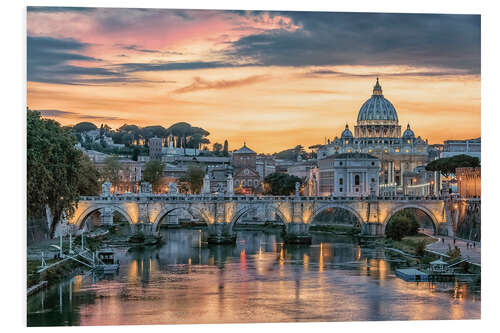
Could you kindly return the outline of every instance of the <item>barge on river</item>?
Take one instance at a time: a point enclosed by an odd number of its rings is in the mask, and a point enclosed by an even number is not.
[[[97,262],[95,266],[95,270],[99,272],[109,273],[113,273],[117,271],[119,267],[119,262],[115,257],[115,253],[113,249],[102,249],[104,250],[99,250],[97,253]]]

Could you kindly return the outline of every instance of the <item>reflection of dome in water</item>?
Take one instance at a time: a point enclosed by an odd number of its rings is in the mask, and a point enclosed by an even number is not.
[[[362,121],[390,121],[391,124],[397,124],[398,120],[397,114],[396,110],[390,101],[384,98],[382,94],[382,90],[377,77],[377,81],[373,89],[373,93],[372,97],[365,102],[360,109],[358,115],[358,125]]]

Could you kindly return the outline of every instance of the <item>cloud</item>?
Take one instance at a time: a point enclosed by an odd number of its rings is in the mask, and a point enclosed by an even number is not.
[[[91,120],[111,121],[118,120],[127,120],[119,117],[103,116],[87,115],[74,112],[66,111],[51,109],[47,109],[45,110],[34,110],[41,114],[41,116],[46,117],[67,118]]]
[[[225,80],[211,81],[203,79],[199,77],[195,77],[193,83],[187,86],[175,90],[171,93],[179,94],[202,90],[215,89],[226,89],[248,85],[263,81],[270,77],[266,75],[255,75],[243,79],[235,80]]]
[[[125,50],[132,51],[134,51],[142,53],[155,53],[167,55],[183,55],[183,53],[174,51],[163,51],[150,49],[146,49],[134,44],[117,44],[115,45]]]
[[[88,56],[81,54],[91,45],[69,38],[56,38],[44,36],[27,36],[27,77],[28,81],[63,84],[76,85],[106,84],[113,83],[159,82],[164,81],[152,81],[139,79],[123,73],[119,69],[91,66],[94,63],[102,63],[101,59]],[[73,61],[86,62],[89,66],[80,66],[69,64]]]
[[[376,73],[368,73],[364,74],[358,73],[351,73],[327,69],[319,69],[297,74],[298,77],[302,77],[311,78],[325,76],[352,77],[366,77],[373,78],[374,76],[379,74],[385,77],[442,77],[457,76],[470,75],[471,73],[466,70],[459,70],[437,71],[434,70],[424,71],[392,72]]]
[[[27,9],[28,12],[36,12],[51,13],[72,12],[92,12],[96,10],[96,8],[88,7],[58,7],[36,6],[28,6]]]
[[[227,62],[221,62],[215,61],[211,62],[199,61],[195,61],[191,62],[177,62],[155,63],[124,63],[116,65],[127,72],[159,71],[187,70],[205,69],[218,68],[231,67],[244,66],[248,66],[252,64],[239,64]]]
[[[276,29],[262,33],[245,36],[234,42],[226,54],[234,58],[251,59],[265,65],[290,66],[362,65],[369,66],[396,65],[418,66],[463,69],[472,74],[480,74],[480,15],[393,14],[371,13],[288,12],[275,12],[274,15],[281,15],[290,17],[296,25],[302,28],[294,30]],[[251,12],[244,15],[258,15]]]

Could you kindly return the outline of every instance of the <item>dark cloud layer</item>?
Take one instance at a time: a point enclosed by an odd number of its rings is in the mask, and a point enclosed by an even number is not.
[[[210,62],[199,61],[195,62],[177,62],[155,63],[123,63],[118,66],[127,72],[159,71],[185,70],[204,69],[216,68],[227,67],[233,67],[240,66],[236,64],[228,62],[216,62],[218,61]]]
[[[51,83],[79,85],[87,85],[116,83],[157,82],[159,81],[148,81],[133,77],[122,72],[120,65],[115,68],[92,66],[85,67],[67,64],[72,61],[84,61],[90,64],[95,63],[99,64],[102,60],[92,57],[87,56],[80,54],[90,45],[73,39],[55,38],[43,36],[27,36],[27,77],[28,81]]]
[[[74,112],[58,110],[54,109],[50,109],[46,110],[34,110],[41,114],[41,116],[46,117],[70,118],[74,118],[90,120],[112,121],[115,120],[124,120],[123,118],[108,116],[103,117],[99,116],[91,115],[87,115]]]
[[[480,15],[445,15],[411,14],[301,12],[275,12],[271,15],[281,14],[292,18],[294,23],[302,27],[294,31],[278,30],[246,36],[233,43],[233,49],[227,53],[235,58],[252,59],[265,65],[292,66],[361,65],[375,66],[386,65],[429,66],[447,68],[462,69],[474,74],[480,73]],[[252,16],[259,15],[261,12],[241,12],[242,15]]]
[[[27,9],[28,12],[40,12],[51,13],[72,12],[92,12],[96,10],[98,8],[86,7],[58,7],[36,6],[28,6]]]
[[[111,76],[117,74],[104,68],[96,67],[85,67],[69,65],[68,62],[73,61],[100,62],[100,59],[98,59],[78,53],[86,49],[89,45],[72,39],[61,39],[49,37],[39,37],[27,36],[27,77],[28,81],[55,83],[74,84],[78,82],[78,77],[84,75],[97,76]]]

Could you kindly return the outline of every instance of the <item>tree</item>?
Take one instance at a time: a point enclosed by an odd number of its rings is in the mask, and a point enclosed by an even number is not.
[[[179,178],[179,182],[184,184],[180,186],[185,188],[189,188],[189,193],[196,194],[200,193],[203,184],[203,180],[205,173],[201,168],[193,166],[188,168],[188,169],[185,175]]]
[[[115,156],[108,156],[104,161],[104,165],[102,169],[102,174],[103,180],[104,180],[111,182],[115,187],[120,181],[120,177],[121,165],[119,161],[119,157]]]
[[[403,237],[407,236],[410,228],[410,220],[405,216],[395,216],[391,218],[386,227],[386,236],[396,241],[400,241]]]
[[[97,130],[97,126],[95,124],[88,122],[81,122],[73,126],[73,131],[77,133],[86,132],[93,130]]]
[[[218,154],[222,151],[223,147],[220,143],[217,142],[213,144],[213,152],[217,153]]]
[[[92,196],[98,195],[100,191],[100,186],[99,182],[100,174],[88,156],[82,154],[80,165],[80,175],[78,179],[78,189],[79,195]]]
[[[423,257],[425,254],[426,244],[425,240],[421,240],[417,242],[415,250],[415,254],[420,257]]]
[[[191,132],[191,125],[185,122],[180,122],[175,124],[174,124],[167,129],[167,133],[172,135],[177,138],[176,139],[177,146],[178,148],[185,147],[182,145],[186,143],[186,138]]]
[[[164,163],[158,160],[152,160],[146,163],[143,175],[143,179],[153,185],[153,187],[157,187],[159,185],[162,178],[163,177]]]
[[[40,113],[27,109],[27,212],[28,218],[38,218],[44,216],[46,205],[50,208],[53,217],[49,229],[49,236],[53,235],[55,227],[63,213],[70,217],[73,213],[80,196],[79,189],[81,169],[81,152],[75,148],[76,138],[71,130],[62,128],[58,122],[48,119],[41,119]]]
[[[228,142],[227,138],[224,142],[223,152],[223,156],[227,157],[229,156],[228,147]]]
[[[480,167],[480,162],[478,158],[463,154],[457,155],[447,158],[443,158],[435,160],[426,165],[425,169],[429,171],[436,171],[440,172],[443,176],[447,177],[455,174],[456,168],[463,167]]]
[[[132,156],[132,160],[137,161],[138,161],[138,157],[140,152],[139,148],[135,147],[134,146]]]
[[[267,176],[264,180],[264,188],[267,189],[265,194],[280,195],[289,195],[295,192],[295,185],[297,182],[302,183],[302,180],[298,177],[291,175],[279,172],[275,172]]]
[[[307,158],[307,154],[304,150],[303,146],[299,145],[295,147],[290,149],[284,150],[275,154],[275,158],[278,159],[291,160],[296,161],[299,155],[300,156],[304,159]]]

